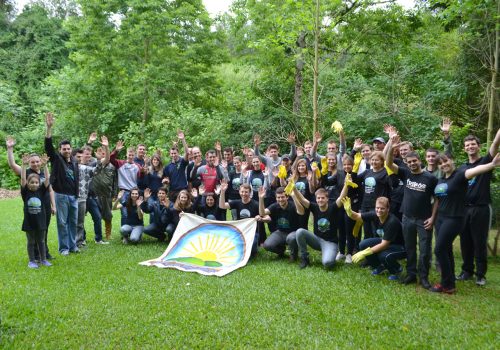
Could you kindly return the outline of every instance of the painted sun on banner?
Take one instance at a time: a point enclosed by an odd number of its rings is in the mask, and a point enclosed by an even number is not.
[[[162,268],[174,268],[179,270],[196,272],[206,275],[223,276],[246,264],[250,256],[253,240],[255,235],[256,223],[255,219],[248,219],[237,221],[229,221],[225,222],[208,220],[192,214],[184,214],[181,219],[170,243],[163,255],[158,258],[139,263],[148,266],[156,266]]]

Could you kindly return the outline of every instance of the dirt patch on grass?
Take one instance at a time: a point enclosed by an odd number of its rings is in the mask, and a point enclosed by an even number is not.
[[[19,197],[20,195],[20,191],[18,190],[9,190],[0,188],[0,199],[5,199]]]

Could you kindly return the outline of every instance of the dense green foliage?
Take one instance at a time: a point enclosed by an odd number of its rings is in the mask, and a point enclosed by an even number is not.
[[[42,114],[50,110],[56,114],[55,138],[67,137],[80,146],[91,131],[108,134],[112,142],[123,138],[128,145],[143,141],[152,149],[170,147],[178,127],[185,130],[189,144],[210,148],[216,139],[239,148],[250,143],[252,133],[261,133],[264,143],[275,142],[285,146],[287,133],[294,131],[301,142],[311,138],[312,121],[315,0],[236,0],[229,12],[216,19],[210,18],[201,1],[121,0],[102,1],[40,0],[28,6],[15,17],[10,1],[2,2],[0,33],[0,137],[11,134],[17,138],[16,154],[41,149],[43,130]],[[373,0],[351,1],[321,0],[318,15],[321,20],[318,44],[319,66],[319,127],[325,142],[331,137],[330,124],[338,118],[344,126],[350,145],[356,136],[367,140],[381,135],[383,123],[395,124],[404,138],[419,147],[439,146],[438,124],[442,117],[452,117],[456,149],[460,149],[460,138],[471,130],[485,141],[493,43],[497,7],[493,0],[443,1],[421,2],[416,8],[408,10],[394,4],[375,6]],[[0,154],[0,185],[10,187],[16,182],[6,169],[5,156]]]
[[[498,342],[500,275],[499,258],[490,258],[487,287],[477,287],[472,281],[459,283],[457,295],[436,295],[416,286],[404,286],[386,279],[388,275],[373,277],[367,269],[339,264],[331,273],[323,270],[319,254],[313,254],[313,266],[303,270],[262,251],[257,258],[246,266],[222,278],[202,276],[194,273],[140,266],[139,262],[161,256],[166,246],[146,237],[138,246],[120,244],[117,231],[120,216],[115,214],[112,244],[106,246],[90,243],[81,254],[65,257],[55,254],[54,266],[33,271],[27,268],[26,239],[21,229],[22,202],[18,199],[0,201],[0,219],[2,223],[0,286],[0,349],[48,348],[82,348],[103,349],[124,348],[159,349],[201,348],[232,349],[320,349],[353,348],[386,349],[390,348],[493,349]],[[57,250],[56,230],[53,222],[49,234],[50,247],[53,253]],[[437,280],[437,273],[433,271],[430,279]],[[86,227],[91,228],[93,224],[88,217]],[[88,229],[88,235],[93,239],[93,233]]]

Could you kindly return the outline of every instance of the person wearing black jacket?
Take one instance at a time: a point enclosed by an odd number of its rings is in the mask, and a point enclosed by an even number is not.
[[[65,256],[72,252],[77,253],[79,250],[76,245],[76,232],[78,212],[78,190],[79,178],[78,163],[75,157],[71,156],[72,152],[72,148],[69,140],[64,140],[59,143],[59,151],[55,151],[52,141],[52,128],[54,124],[54,118],[52,113],[46,113],[46,120],[45,150],[50,159],[52,167],[50,178],[52,187],[55,193],[56,213],[59,250],[60,254]]]
[[[169,209],[170,203],[167,197],[167,192],[166,188],[162,187],[157,190],[157,200],[154,200],[151,196],[152,192],[148,187],[144,191],[144,200],[140,207],[143,212],[151,214],[153,219],[149,225],[145,227],[143,232],[146,234],[156,238],[160,241],[164,241],[166,238],[166,227],[169,222]]]

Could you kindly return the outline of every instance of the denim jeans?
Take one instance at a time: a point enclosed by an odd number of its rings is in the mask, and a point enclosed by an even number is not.
[[[76,243],[79,248],[86,239],[86,234],[84,226],[85,217],[86,213],[86,201],[78,201],[78,213],[77,224],[76,239]]]
[[[402,227],[405,244],[405,248],[407,255],[407,267],[406,265],[407,274],[415,276],[417,275],[417,235],[418,237],[419,252],[418,265],[418,276],[427,278],[429,274],[430,266],[432,255],[432,229],[429,231],[424,228],[424,220],[403,216]]]
[[[144,228],[144,226],[138,226],[124,225],[120,228],[120,232],[122,236],[128,239],[132,242],[134,243],[138,243],[141,239]]]
[[[77,197],[72,195],[63,194],[55,192],[55,196],[57,223],[57,227],[59,248],[59,252],[69,251],[73,251],[77,250],[76,243],[76,235],[78,212],[78,206]]]
[[[102,221],[101,223],[102,217],[97,198],[89,196],[87,199],[87,210],[90,214],[92,218],[94,226],[95,240],[96,241],[98,242],[102,240]]]
[[[285,251],[286,247],[286,243],[289,235],[293,235],[295,238],[295,231],[289,233],[277,230],[270,234],[270,236],[264,241],[263,248],[268,251],[275,253],[279,255],[283,255]],[[297,252],[296,248],[293,252],[293,246],[290,246],[290,250],[291,254],[295,256]],[[296,247],[296,243],[294,246]]]
[[[166,235],[165,234],[165,227],[161,227],[157,224],[156,223],[152,223],[145,227],[144,228],[143,232],[148,235],[158,239],[165,239]]]
[[[311,246],[315,250],[321,251],[322,255],[322,264],[327,268],[332,268],[335,264],[336,260],[335,259],[338,251],[338,247],[337,243],[327,241],[304,229],[300,228],[296,232],[296,239],[298,247],[301,257],[306,257],[309,255],[307,251],[307,245]]]
[[[395,274],[399,272],[400,266],[398,260],[406,258],[406,254],[403,246],[395,244],[390,244],[388,248],[383,251],[367,256],[366,259],[372,268],[377,268],[382,264],[391,274]],[[360,246],[360,250],[365,250],[366,248],[375,246],[382,242],[382,238],[368,238],[361,241]]]

